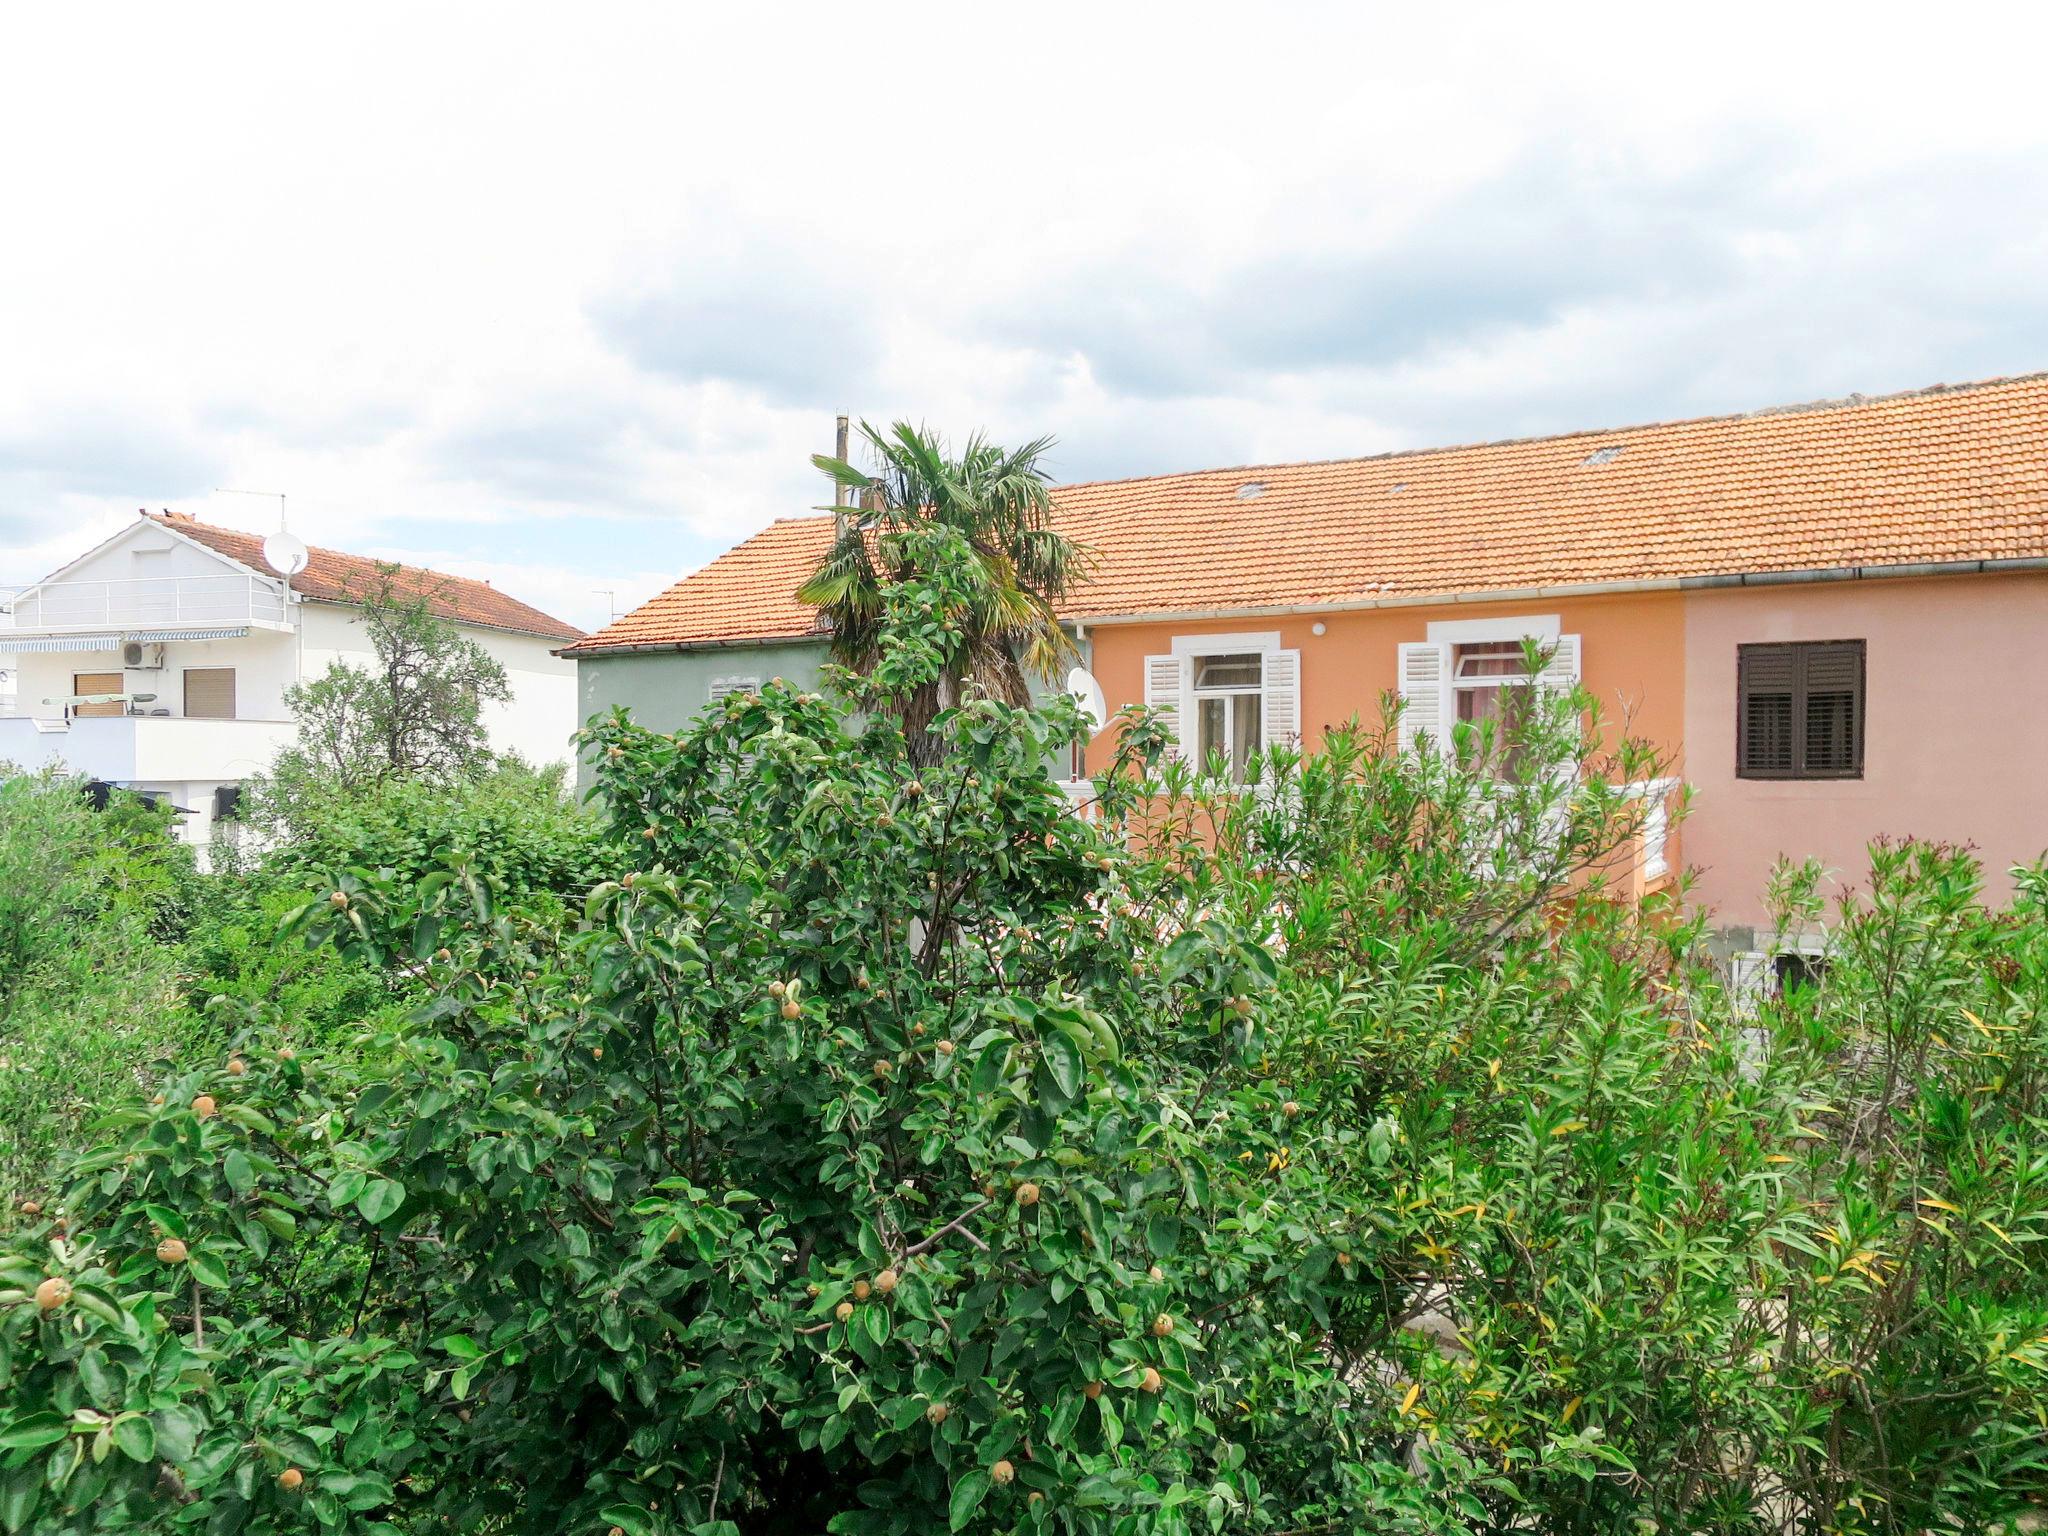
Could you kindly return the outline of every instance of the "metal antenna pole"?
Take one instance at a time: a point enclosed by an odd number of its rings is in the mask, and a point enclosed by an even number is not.
[[[216,487],[215,493],[277,498],[280,505],[279,532],[287,532],[287,493]],[[299,671],[303,672],[303,653],[304,649],[303,626],[294,619],[292,625],[295,637],[295,652]],[[283,575],[283,592],[286,617],[291,619],[291,574]]]
[[[269,498],[274,497],[280,502],[280,531],[285,531],[287,527],[286,510],[286,493],[216,487],[215,492],[219,494],[237,494]]]

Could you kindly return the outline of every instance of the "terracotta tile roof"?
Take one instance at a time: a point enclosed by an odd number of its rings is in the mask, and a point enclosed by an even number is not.
[[[644,646],[667,647],[682,642],[711,646],[723,642],[806,638],[818,634],[818,610],[796,600],[795,592],[820,563],[833,541],[833,518],[830,514],[780,519],[605,628],[564,649],[567,655]]]
[[[578,640],[583,632],[492,587],[490,583],[400,564],[394,578],[397,589],[409,595],[426,594],[431,611],[448,621],[565,641]],[[383,561],[310,546],[308,566],[291,580],[293,589],[311,600],[354,601],[376,586]],[[196,521],[190,515],[165,512],[146,517],[262,573],[273,573],[263,555],[261,536]]]
[[[1871,399],[1857,398],[1749,414],[1316,463],[1240,467],[1062,487],[1055,492],[1060,527],[1098,554],[1096,573],[1064,606],[1074,617],[1094,620],[1209,609],[1272,609],[1399,599],[1417,601],[1526,590],[1822,569],[2048,557],[2048,373]],[[830,540],[830,517],[783,520],[577,647],[584,654],[626,644],[677,644],[812,632],[792,592]]]

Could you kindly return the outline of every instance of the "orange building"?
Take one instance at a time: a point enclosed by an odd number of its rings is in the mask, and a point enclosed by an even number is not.
[[[1528,636],[1554,647],[1548,681],[1580,681],[1613,717],[1669,750],[1696,792],[1680,855],[1723,929],[1755,929],[1768,870],[1779,854],[1818,858],[1852,884],[1873,836],[1914,835],[1975,844],[2000,896],[2008,867],[2048,852],[2048,696],[2037,657],[2048,653],[2048,375],[1731,416],[1330,462],[1221,469],[1058,488],[1059,526],[1098,555],[1096,570],[1065,606],[1112,708],[1144,701],[1171,713],[1184,745],[1231,760],[1280,740],[1313,746],[1326,728],[1401,694],[1408,741],[1496,709],[1507,657]],[[830,517],[784,519],[566,653],[579,659],[586,709],[629,701],[665,728],[760,670],[792,677],[823,650],[814,615],[793,596],[832,538]]]

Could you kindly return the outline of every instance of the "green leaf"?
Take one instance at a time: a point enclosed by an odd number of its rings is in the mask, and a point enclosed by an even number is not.
[[[1013,1042],[1009,1036],[998,1034],[981,1052],[976,1062],[971,1079],[972,1091],[983,1094],[993,1091],[1004,1079]]]
[[[247,1195],[255,1185],[255,1172],[250,1159],[241,1149],[236,1148],[229,1151],[223,1160],[222,1173],[230,1188],[238,1195]]]
[[[444,1337],[437,1341],[437,1347],[463,1361],[473,1361],[482,1357],[483,1349],[467,1334],[456,1333]]]
[[[137,1416],[118,1418],[113,1427],[113,1439],[118,1448],[131,1460],[141,1463],[152,1462],[156,1453],[156,1436],[154,1426],[147,1417]]]
[[[1169,1213],[1158,1213],[1151,1218],[1147,1226],[1147,1245],[1155,1257],[1164,1258],[1171,1256],[1177,1248],[1180,1239],[1182,1223],[1178,1217]]]
[[[406,1192],[403,1185],[391,1179],[378,1179],[368,1185],[356,1202],[357,1208],[364,1218],[373,1223],[381,1223],[397,1212],[404,1203]]]
[[[949,1502],[949,1528],[957,1532],[970,1521],[990,1491],[991,1483],[988,1473],[978,1468],[966,1472],[953,1487]]]
[[[1064,1097],[1071,1099],[1078,1093],[1082,1082],[1083,1066],[1081,1054],[1075,1043],[1063,1033],[1051,1031],[1040,1040],[1043,1058],[1059,1091]]]
[[[226,1289],[229,1283],[226,1269],[218,1257],[207,1251],[195,1249],[188,1254],[187,1267],[199,1283],[213,1289]]]
[[[39,1502],[43,1486],[43,1473],[40,1463],[31,1462],[0,1475],[0,1525],[12,1536],[25,1529]]]
[[[0,1430],[0,1449],[14,1449],[31,1448],[54,1444],[64,1439],[69,1432],[69,1421],[66,1416],[45,1410],[13,1421]]]

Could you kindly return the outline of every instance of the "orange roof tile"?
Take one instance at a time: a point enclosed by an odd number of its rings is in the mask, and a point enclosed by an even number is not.
[[[564,649],[568,655],[648,645],[665,648],[680,642],[707,646],[727,642],[807,638],[819,634],[819,610],[796,600],[795,591],[814,572],[833,542],[833,518],[828,515],[780,519],[603,629]]]
[[[1268,610],[1396,600],[1441,600],[1542,588],[1614,585],[1823,569],[2048,558],[2048,373],[1871,399],[1854,398],[1749,414],[1315,463],[1240,467],[1059,487],[1057,525],[1099,557],[1093,577],[1062,605],[1072,617],[1094,621],[1198,610]],[[811,613],[793,594],[831,540],[830,517],[784,519],[572,649],[577,653],[815,634]]]
[[[393,583],[402,594],[427,597],[430,610],[440,617],[453,622],[565,641],[578,640],[583,632],[480,581],[399,564]],[[343,602],[358,601],[379,582],[381,570],[391,563],[311,546],[307,568],[292,578],[293,590],[310,599]],[[273,570],[263,555],[261,536],[199,522],[188,514],[144,514],[156,522],[262,573]]]

